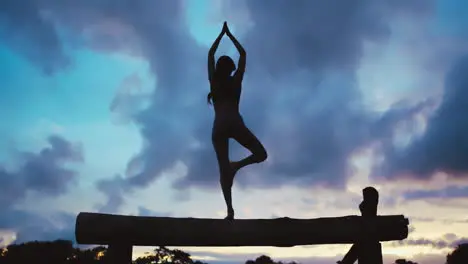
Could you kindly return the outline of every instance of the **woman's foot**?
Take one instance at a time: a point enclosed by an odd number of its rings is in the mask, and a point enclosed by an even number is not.
[[[229,209],[227,213],[227,216],[224,218],[227,220],[234,220],[234,211],[233,209]]]

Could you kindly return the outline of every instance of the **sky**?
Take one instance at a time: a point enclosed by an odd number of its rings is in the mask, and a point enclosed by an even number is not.
[[[0,5],[0,205],[0,246],[33,240],[74,239],[75,216],[82,211],[133,215],[212,218],[224,218],[225,207],[219,186],[216,161],[211,142],[213,110],[205,101],[209,90],[206,68],[206,53],[225,21],[247,50],[247,65],[240,108],[245,122],[263,143],[269,154],[266,162],[247,167],[239,172],[234,188],[234,203],[237,218],[271,218],[275,217],[310,218],[357,215],[363,187],[373,186],[380,191],[379,215],[406,215],[411,225],[408,240],[383,243],[384,259],[389,263],[397,258],[404,258],[426,264],[443,263],[445,257],[457,244],[468,240],[468,121],[463,114],[468,108],[468,2],[460,0],[268,0],[159,0],[105,0],[101,1],[1,0]],[[181,248],[199,259],[215,263],[238,263],[265,253],[278,260],[296,260],[305,263],[333,263],[343,257],[350,245],[319,245],[288,248],[261,247],[203,248]],[[232,44],[224,38],[216,55],[229,54],[236,60],[238,55]],[[231,159],[239,159],[249,153],[232,141]],[[142,255],[152,248],[134,247],[134,256]]]

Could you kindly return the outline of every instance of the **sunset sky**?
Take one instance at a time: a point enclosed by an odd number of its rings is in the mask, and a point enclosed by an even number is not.
[[[0,246],[32,240],[74,239],[75,216],[81,211],[140,215],[211,218],[224,218],[225,207],[219,186],[216,161],[211,142],[213,110],[205,101],[209,90],[205,56],[225,20],[247,50],[247,66],[240,109],[246,123],[264,144],[270,155],[265,163],[250,166],[239,172],[234,189],[234,204],[237,218],[270,218],[274,217],[311,218],[359,214],[362,187],[375,186],[380,192],[379,215],[403,214],[410,219],[411,232],[405,241],[382,243],[387,264],[399,257],[426,264],[444,263],[446,254],[462,241],[468,242],[468,50],[468,2],[460,0],[173,0],[22,0],[0,0],[0,236]],[[238,263],[265,253],[276,259],[295,260],[305,263],[334,263],[343,257],[350,245],[323,245],[291,248],[262,247],[218,248],[181,248],[199,259],[219,264]],[[217,54],[230,54],[237,62],[237,52],[225,37]],[[232,158],[237,159],[249,153],[232,142]],[[135,257],[152,248],[134,247]]]

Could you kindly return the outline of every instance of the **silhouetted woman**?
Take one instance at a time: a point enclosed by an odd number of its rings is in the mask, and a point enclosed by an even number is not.
[[[227,208],[227,216],[225,219],[234,219],[234,210],[232,204],[232,194],[231,192],[235,175],[238,170],[248,165],[265,161],[267,157],[267,152],[261,143],[251,131],[245,125],[239,111],[239,104],[246,61],[246,52],[229,30],[225,21],[222,30],[210,49],[208,55],[208,75],[210,83],[210,92],[208,95],[208,103],[213,102],[215,113],[215,117],[212,132],[212,141],[217,157],[220,175],[220,182]],[[240,54],[237,71],[233,60],[228,56],[221,56],[215,64],[214,55],[221,39],[225,33],[234,44]],[[251,155],[237,162],[231,162],[229,158],[229,138],[233,138],[240,144],[251,152]]]

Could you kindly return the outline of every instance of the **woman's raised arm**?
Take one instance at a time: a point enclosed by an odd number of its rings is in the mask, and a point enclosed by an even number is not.
[[[225,21],[222,30],[218,36],[213,43],[208,53],[208,77],[211,82],[215,69],[215,61],[214,56],[217,49],[219,45],[221,39],[226,32],[227,26],[226,22]]]
[[[246,59],[246,52],[244,48],[232,34],[228,28],[227,27],[226,34],[231,40],[235,46],[238,51],[240,56],[239,59],[237,69],[235,74],[233,75],[237,78],[241,80],[243,79],[244,71],[245,73]]]

